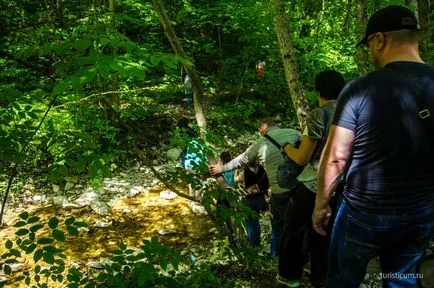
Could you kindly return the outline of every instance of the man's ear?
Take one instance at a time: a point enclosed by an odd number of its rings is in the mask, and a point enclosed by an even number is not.
[[[375,34],[376,47],[375,48],[377,51],[382,50],[383,50],[386,45],[386,38],[384,34],[380,32],[379,32]]]

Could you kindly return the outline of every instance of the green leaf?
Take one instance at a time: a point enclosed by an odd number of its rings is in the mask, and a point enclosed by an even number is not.
[[[61,249],[57,249],[56,247],[49,245],[44,247],[43,246],[43,250],[48,252],[55,253],[59,251]]]
[[[21,257],[21,253],[16,249],[10,249],[9,252],[12,256],[19,257]]]
[[[15,227],[22,227],[28,224],[24,221],[19,221],[17,222],[12,226]]]
[[[27,224],[32,224],[38,222],[40,219],[41,218],[37,216],[33,216],[31,217],[27,220]]]
[[[40,274],[39,273],[41,270],[41,266],[40,265],[36,265],[34,269],[34,271],[36,274]]]
[[[31,281],[31,278],[28,276],[25,280],[26,285],[29,286]]]
[[[65,92],[69,86],[69,81],[65,80],[63,80],[54,87],[53,90],[54,95],[59,95]]]
[[[167,270],[167,264],[168,266],[166,259],[162,258],[160,260],[160,265],[161,267],[164,271]]]
[[[57,241],[64,242],[65,240],[65,236],[64,232],[57,229],[54,229],[52,232],[52,234],[53,238],[57,240]]]
[[[17,232],[14,233],[18,236],[23,236],[28,234],[29,232],[29,230],[24,228],[19,229]]]
[[[77,228],[72,226],[67,226],[66,228],[69,234],[75,236],[79,236],[79,232]]]
[[[13,242],[9,240],[7,240],[5,244],[5,246],[7,249],[11,249],[13,246]]]
[[[77,221],[73,223],[74,226],[81,227],[88,227],[88,224],[85,222],[81,222]]]
[[[26,210],[25,212],[23,212],[17,216],[20,216],[18,217],[24,220],[27,220],[28,216],[29,218],[29,214]]]
[[[30,231],[34,233],[43,228],[45,226],[42,224],[38,224],[36,225],[35,225],[31,227],[30,226]]]
[[[51,229],[56,229],[59,223],[59,221],[56,217],[52,217],[49,221],[48,224]]]
[[[75,221],[75,217],[70,217],[66,219],[64,223],[66,224],[64,225],[70,225],[74,223]]]
[[[29,234],[29,240],[34,241],[35,241],[35,233],[31,232]]]
[[[35,250],[37,246],[36,244],[31,244],[33,245],[28,246],[25,251],[27,253],[25,254],[30,254]]]
[[[125,250],[127,248],[125,244],[124,243],[120,243],[119,246],[121,250]]]
[[[3,268],[6,275],[11,275],[12,271],[11,267],[8,265],[4,265],[4,268]]]
[[[43,255],[43,261],[47,263],[48,264],[54,264],[54,260],[55,260],[53,253],[49,252],[44,252]]]
[[[41,259],[43,255],[43,250],[41,249],[37,249],[39,250],[36,250],[33,256],[34,262],[36,263]]]
[[[34,278],[35,282],[39,283],[40,281],[40,275],[35,275]]]
[[[37,243],[38,244],[50,244],[54,242],[54,239],[52,238],[40,238]]]

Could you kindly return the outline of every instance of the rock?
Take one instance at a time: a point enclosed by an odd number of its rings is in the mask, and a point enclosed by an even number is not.
[[[191,211],[197,215],[207,215],[207,213],[204,207],[200,204],[196,202],[191,201],[188,205],[193,210]]]
[[[153,165],[158,165],[159,164],[158,160],[153,160]]]
[[[160,229],[159,231],[158,229],[158,234],[162,235],[166,235],[177,234],[178,232],[178,231],[171,229]]]
[[[7,276],[4,274],[0,274],[0,284],[5,284],[8,280]]]
[[[128,196],[129,197],[131,198],[136,196],[141,193],[145,192],[147,190],[142,186],[133,186],[130,190]]]
[[[100,261],[100,264],[104,266],[106,265],[110,265],[114,263],[114,262],[110,260],[107,258],[100,258],[99,263]]]
[[[62,208],[66,210],[79,209],[85,207],[74,203],[63,203],[62,206]]]
[[[52,198],[53,204],[56,206],[62,206],[63,204],[68,202],[66,197],[64,196],[56,196]]]
[[[151,183],[151,186],[156,186],[159,182],[159,180],[157,179],[153,179]]]
[[[168,150],[166,154],[168,159],[172,161],[177,161],[180,156],[181,152],[182,151],[176,148],[174,148],[169,150]]]
[[[58,191],[59,193],[60,187],[60,186],[53,184],[52,187],[53,192],[57,193]]]
[[[83,187],[83,185],[79,184],[74,186],[76,187],[74,188],[78,189],[82,189]]]
[[[87,264],[87,265],[89,268],[98,269],[102,269],[104,268],[102,264],[100,262],[96,261],[89,261]]]
[[[34,203],[38,203],[45,202],[47,199],[48,198],[44,195],[34,195],[32,199],[32,200]]]
[[[80,233],[84,232],[82,233],[88,233],[89,232],[89,228],[85,227],[78,227],[77,229]]]
[[[122,211],[123,214],[127,214],[131,213],[131,210],[127,208],[124,208]]]
[[[109,207],[108,206],[105,202],[99,201],[93,201],[90,205],[93,211],[100,215],[104,215],[102,216],[108,215],[109,211],[108,212]]]
[[[65,185],[64,190],[67,191],[73,188],[75,184],[71,182],[67,182]]]
[[[112,222],[104,221],[97,221],[94,225],[94,227],[99,228],[104,228],[108,227],[112,225]]]
[[[162,191],[161,190],[159,198],[160,197],[162,199],[171,200],[177,197],[178,195],[175,193],[171,191]]]
[[[99,199],[99,195],[94,191],[93,190],[89,190],[79,196],[79,198],[75,200],[75,203],[79,205],[85,207],[83,206],[90,205],[93,201],[97,201]]]
[[[20,263],[15,263],[11,264],[7,264],[10,266],[12,272],[19,272],[23,270],[24,270],[25,266],[24,264]]]
[[[71,268],[79,269],[80,267],[80,265],[78,263],[71,261],[70,260],[69,264]]]

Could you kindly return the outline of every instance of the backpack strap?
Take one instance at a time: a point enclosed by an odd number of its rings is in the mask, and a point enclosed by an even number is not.
[[[281,149],[281,145],[269,135],[267,133],[263,136],[267,139],[273,144],[274,144],[280,152]]]
[[[323,115],[323,129],[321,138],[318,142],[312,155],[310,161],[312,161],[316,160],[318,156],[322,151],[324,147],[326,140],[328,130],[328,126],[331,112],[329,107],[327,105],[323,105],[321,108]]]

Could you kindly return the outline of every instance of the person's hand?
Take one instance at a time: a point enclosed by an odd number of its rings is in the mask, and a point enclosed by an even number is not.
[[[215,176],[216,175],[218,175],[222,173],[222,170],[220,165],[218,164],[214,164],[216,165],[210,165],[209,168],[210,173]]]
[[[332,211],[329,205],[324,209],[317,209],[315,206],[312,216],[313,229],[318,233],[323,236],[327,235],[326,231],[326,227],[328,226],[332,213]]]

